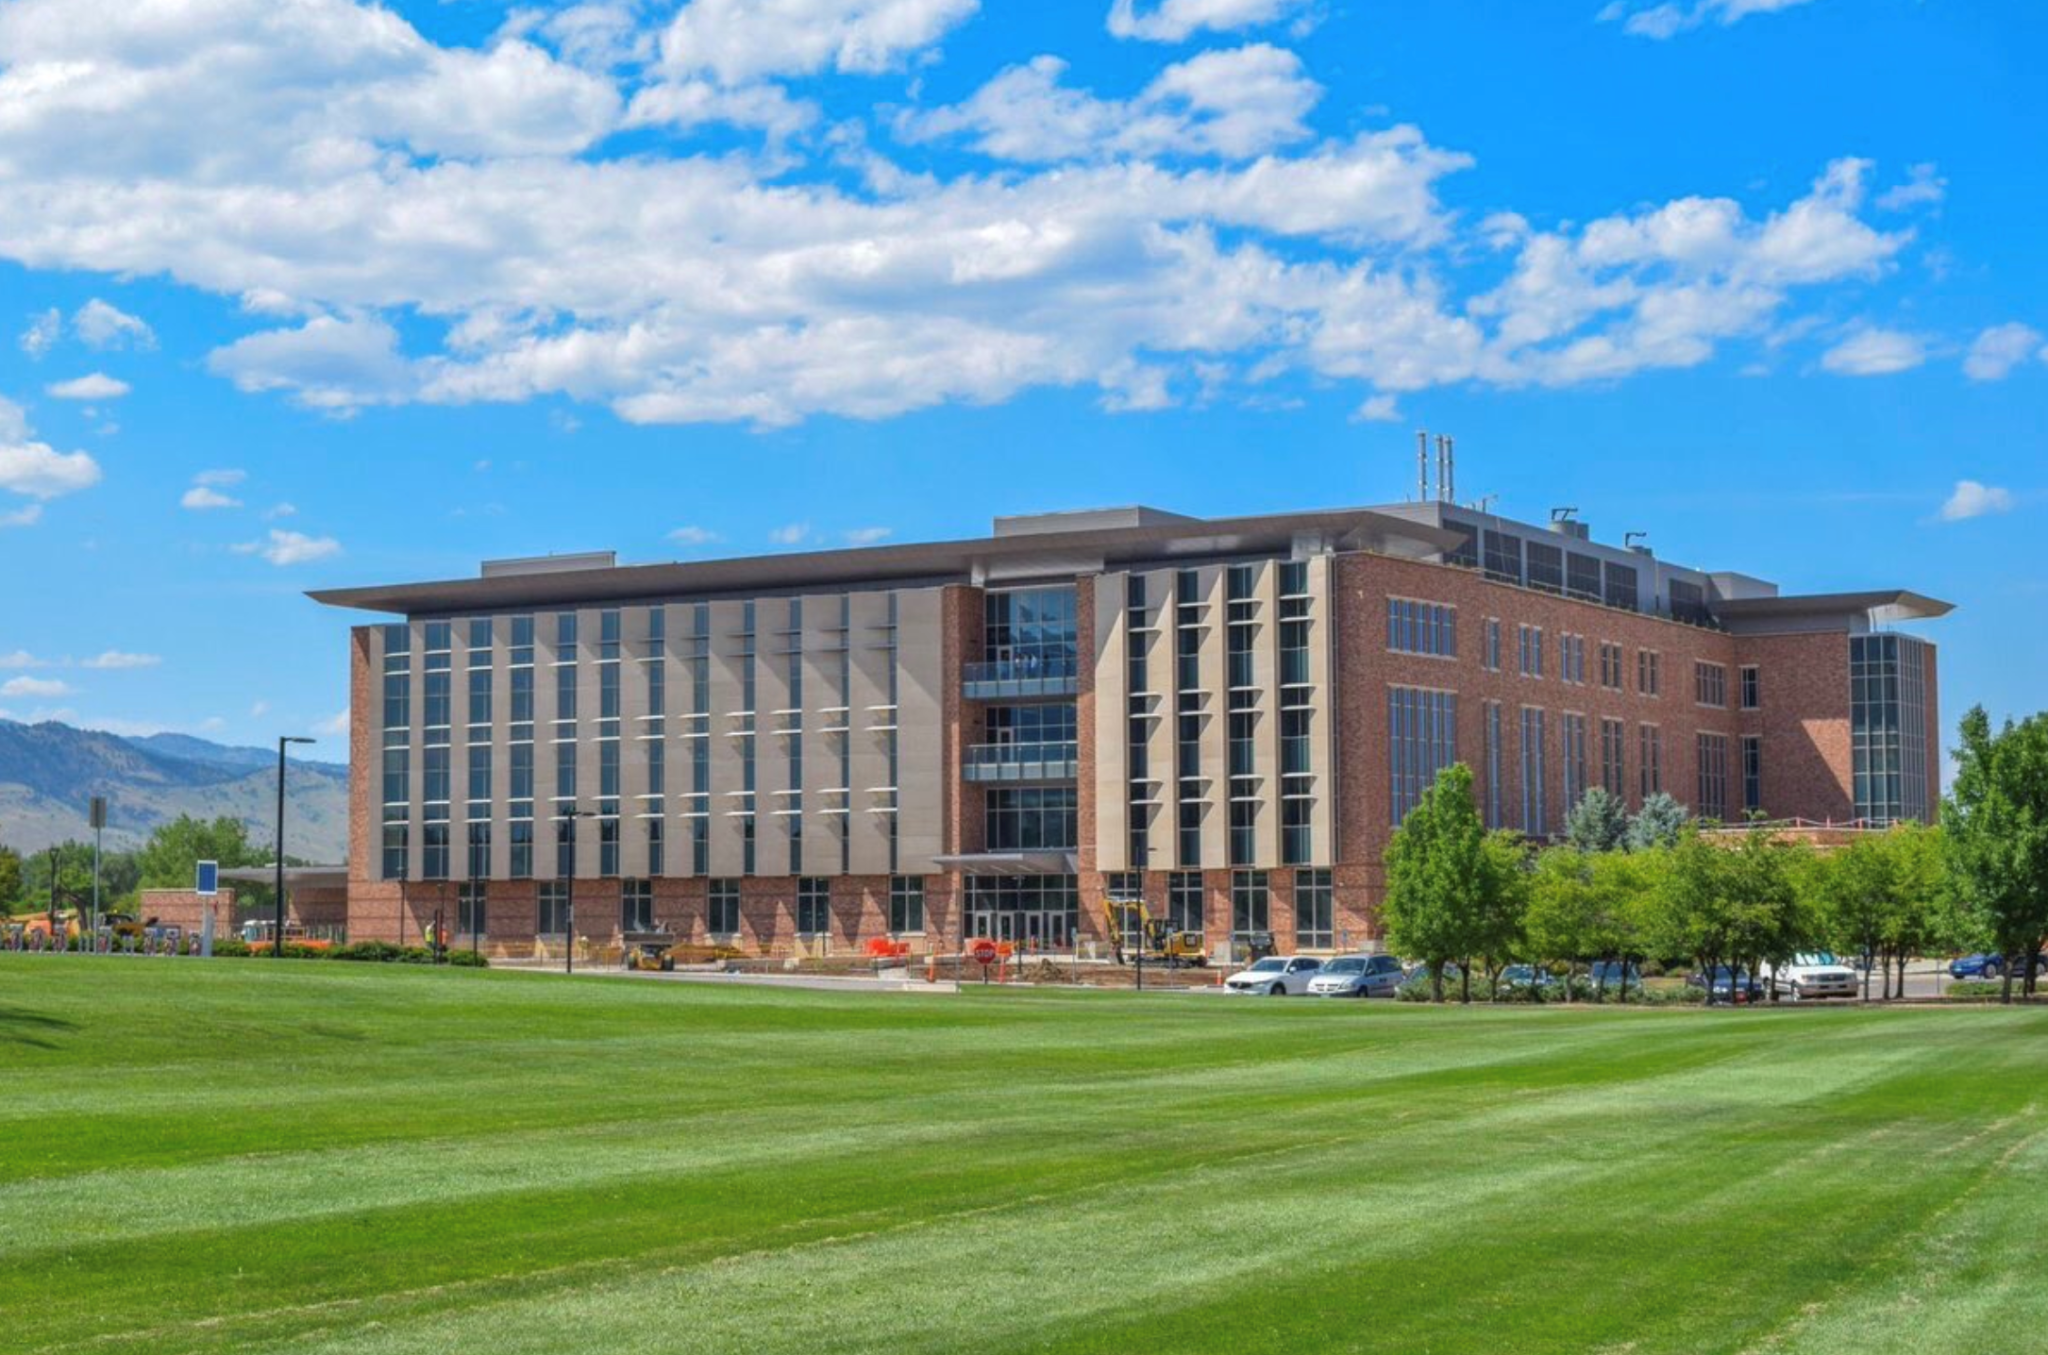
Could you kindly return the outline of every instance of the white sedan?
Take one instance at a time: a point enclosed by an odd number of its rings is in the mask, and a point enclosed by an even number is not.
[[[1320,967],[1320,961],[1314,958],[1273,956],[1258,961],[1250,967],[1229,977],[1223,985],[1231,993],[1279,996],[1307,994],[1309,982]]]

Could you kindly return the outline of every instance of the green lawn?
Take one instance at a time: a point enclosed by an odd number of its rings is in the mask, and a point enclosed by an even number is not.
[[[0,1350],[308,1352],[1385,1350],[1402,1352],[2035,1351],[2048,1347],[2048,1010],[1498,1011],[1075,993],[862,996],[301,962],[0,957]]]

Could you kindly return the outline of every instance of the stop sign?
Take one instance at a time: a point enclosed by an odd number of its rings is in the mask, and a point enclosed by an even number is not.
[[[996,963],[1000,955],[997,944],[992,938],[980,937],[971,942],[968,948],[969,958],[986,968]]]

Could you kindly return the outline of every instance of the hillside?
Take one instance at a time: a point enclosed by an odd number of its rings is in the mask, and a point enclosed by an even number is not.
[[[0,842],[21,851],[38,850],[68,838],[90,840],[87,804],[93,794],[107,795],[110,809],[105,841],[110,850],[140,846],[158,824],[184,813],[200,817],[233,816],[247,823],[254,838],[269,841],[275,811],[274,750],[229,747],[182,734],[129,738],[48,722],[30,725],[0,719]],[[307,860],[340,862],[346,847],[347,773],[344,766],[293,759],[288,852]]]

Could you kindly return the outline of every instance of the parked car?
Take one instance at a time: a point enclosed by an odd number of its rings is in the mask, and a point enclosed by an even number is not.
[[[1260,960],[1247,969],[1229,977],[1224,984],[1226,991],[1239,994],[1255,994],[1276,996],[1306,995],[1310,981],[1320,968],[1320,960],[1299,956],[1290,957],[1272,956]]]
[[[1596,990],[1603,987],[1619,991],[1624,985],[1631,990],[1641,989],[1643,978],[1639,967],[1635,962],[1611,961],[1599,961],[1592,964],[1589,971],[1589,981]]]
[[[2001,979],[2005,972],[2005,956],[1988,953],[1979,953],[1958,958],[1950,963],[1948,970],[1953,979],[1979,979],[1994,981]],[[2048,953],[2036,959],[2036,977],[2048,976]],[[2024,976],[2024,961],[2013,968],[2015,976]]]
[[[1764,1001],[1767,995],[1763,984],[1746,967],[1733,970],[1723,964],[1708,970],[1695,971],[1690,980],[1693,986],[1706,989],[1714,1002],[1754,1003]]]
[[[1860,978],[1853,968],[1839,961],[1830,952],[1799,953],[1785,966],[1764,965],[1761,975],[1772,991],[1795,1001],[1834,998],[1854,998],[1860,994]]]
[[[1314,996],[1366,998],[1376,996],[1391,997],[1405,979],[1400,959],[1389,955],[1345,955],[1325,962],[1309,981],[1306,992]]]
[[[1546,970],[1528,964],[1516,964],[1505,967],[1500,974],[1498,985],[1503,991],[1514,991],[1536,986],[1550,988],[1560,986],[1560,980]]]

